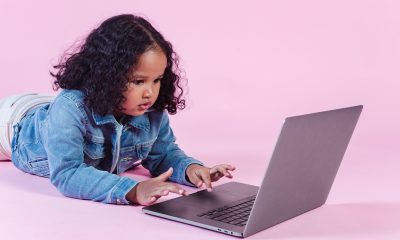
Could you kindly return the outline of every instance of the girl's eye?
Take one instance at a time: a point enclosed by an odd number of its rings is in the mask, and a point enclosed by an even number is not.
[[[131,84],[138,85],[139,85],[145,82],[142,80],[133,80],[128,82]]]
[[[144,80],[132,80],[128,82],[129,84],[140,85],[144,83]],[[158,83],[162,80],[161,79],[158,79],[154,80],[154,83]]]

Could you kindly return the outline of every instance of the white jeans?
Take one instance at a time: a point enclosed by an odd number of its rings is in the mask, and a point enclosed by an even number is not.
[[[9,96],[0,100],[0,160],[11,159],[11,143],[13,136],[13,125],[19,122],[25,115],[28,111],[50,102],[53,100],[54,96],[33,93],[31,94],[21,94]]]

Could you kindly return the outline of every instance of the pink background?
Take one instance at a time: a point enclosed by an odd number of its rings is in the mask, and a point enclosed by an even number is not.
[[[133,13],[146,17],[174,46],[181,58],[181,66],[185,71],[188,81],[187,108],[171,118],[177,141],[187,154],[197,158],[210,166],[225,162],[238,166],[233,178],[238,181],[259,185],[266,168],[283,120],[288,116],[362,104],[364,110],[325,206],[255,235],[249,239],[400,239],[399,149],[400,139],[400,109],[398,105],[400,88],[400,2],[392,0],[288,1],[121,1],[10,1],[0,0],[0,97],[23,92],[52,92],[49,72],[60,56],[71,44],[84,38],[89,31],[110,16],[123,13]],[[65,198],[45,179],[25,174],[14,168],[10,162],[0,162],[0,239],[53,239],[53,237],[69,239],[109,238],[134,239],[139,235],[148,238],[227,239],[224,235],[144,215],[140,207],[107,205]],[[142,168],[126,174],[134,178],[145,179],[149,176]]]

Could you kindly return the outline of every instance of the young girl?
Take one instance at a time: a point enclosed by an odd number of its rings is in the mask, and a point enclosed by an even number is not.
[[[64,195],[68,197],[97,201],[105,203],[149,205],[170,192],[187,195],[180,186],[166,181],[200,187],[204,184],[210,192],[212,187],[211,183],[224,176],[232,178],[233,165],[222,164],[209,168],[199,161],[186,155],[175,143],[175,137],[169,125],[168,113],[175,114],[178,109],[184,109],[183,90],[180,83],[178,60],[171,44],[147,21],[140,17],[126,14],[113,17],[108,19],[90,33],[83,44],[76,53],[64,56],[59,65],[54,66],[57,71],[53,73],[55,90],[63,89],[55,98],[36,94],[28,94],[9,97],[0,102],[0,134],[0,157],[11,158],[14,165],[24,172],[50,178],[51,183]],[[154,178],[139,182],[127,177],[117,175],[140,164],[148,170]]]

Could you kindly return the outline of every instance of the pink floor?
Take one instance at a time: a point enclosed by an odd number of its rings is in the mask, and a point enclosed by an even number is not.
[[[237,239],[232,237],[207,230],[146,215],[142,212],[140,206],[127,206],[109,205],[88,201],[65,198],[50,183],[48,179],[22,173],[7,161],[1,161],[0,166],[0,191],[2,202],[0,206],[1,219],[0,226],[0,239],[75,239],[176,239]],[[399,174],[400,166],[398,155],[385,149],[359,147],[355,144],[350,144],[326,204],[322,207],[249,237],[249,239],[400,239],[400,178]],[[234,173],[234,180],[259,185],[269,159],[261,154],[228,154],[216,156],[197,156],[210,165],[219,162],[229,162],[236,165],[237,169]],[[140,168],[124,174],[139,179],[147,179],[148,175],[145,169]],[[195,189],[187,187],[188,192],[195,192]],[[177,195],[171,195],[164,199],[175,197]],[[226,179],[217,184],[230,181]]]
[[[0,98],[14,94],[39,92],[56,94],[51,89],[52,78],[49,73],[62,55],[74,42],[83,39],[93,27],[110,16],[123,13],[134,13],[146,17],[174,46],[181,59],[181,66],[188,80],[187,108],[171,118],[172,127],[180,145],[185,152],[210,166],[221,163],[235,164],[234,180],[255,185],[260,184],[284,117],[363,104],[364,109],[329,196],[327,203],[322,207],[254,235],[249,239],[389,239],[400,240],[400,66],[400,1],[390,0],[294,1],[233,1],[229,0],[181,1],[122,0],[112,1],[5,1],[0,1]],[[17,169],[8,161],[0,161],[0,240],[72,240],[203,239],[237,239],[219,233],[145,215],[139,206],[118,206],[67,198],[61,195],[47,179],[23,173]],[[138,180],[150,177],[144,169],[140,168],[126,174]]]

